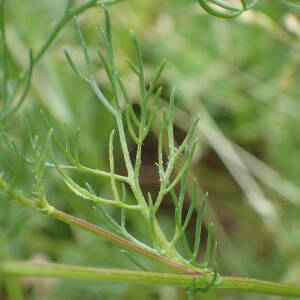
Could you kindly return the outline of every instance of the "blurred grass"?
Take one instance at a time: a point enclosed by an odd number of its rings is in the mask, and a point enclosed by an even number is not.
[[[300,16],[298,11],[274,1],[260,1],[257,9],[235,20],[220,20],[204,14],[194,1],[174,1],[129,0],[110,8],[113,25],[113,34],[119,70],[136,101],[137,86],[123,59],[133,55],[128,31],[132,29],[137,33],[144,51],[144,60],[149,75],[153,74],[155,68],[164,57],[169,61],[161,83],[165,88],[165,99],[174,84],[177,88],[177,100],[176,131],[179,141],[193,116],[200,114],[201,118],[198,134],[201,141],[201,147],[194,160],[192,172],[198,179],[202,189],[210,194],[210,205],[206,221],[214,220],[220,247],[219,263],[221,271],[229,275],[240,275],[279,281],[300,282],[300,232],[300,172],[299,153],[300,145],[299,98],[300,64],[299,48]],[[63,49],[68,49],[78,64],[83,66],[82,57],[73,25],[69,22],[40,62],[34,74],[32,87],[24,105],[10,124],[9,133],[23,153],[29,152],[29,141],[25,118],[28,118],[34,134],[45,135],[39,110],[43,109],[60,132],[66,122],[71,130],[80,127],[80,158],[86,165],[104,169],[108,169],[107,154],[108,135],[114,124],[87,86],[74,77],[63,55]],[[116,247],[107,242],[21,207],[1,200],[0,205],[1,236],[5,237],[8,255],[15,259],[39,259],[93,266],[135,267]],[[62,12],[65,2],[56,0],[46,2],[9,0],[7,4],[6,15],[9,45],[16,72],[26,67],[27,47],[37,50]],[[55,280],[24,280],[23,285],[29,299],[59,299],[185,299],[185,292],[167,287],[140,287],[124,284],[99,284],[71,282]],[[62,185],[56,173],[49,170],[45,184],[50,202],[64,210],[94,222],[99,222],[90,203],[78,199]],[[17,187],[30,193],[32,181],[26,166],[1,144],[0,153],[0,166]],[[88,11],[79,18],[97,66],[95,49],[100,43],[95,24],[102,11],[96,8]],[[142,179],[146,189],[156,191],[155,168],[155,127],[152,139],[147,144],[144,160],[145,174]],[[205,295],[199,295],[199,299],[274,299],[270,296],[225,292],[215,292]],[[268,176],[262,169],[253,169],[253,162],[246,159],[234,145],[238,145],[277,172],[276,178]],[[148,234],[140,219],[129,215],[129,228],[140,237]],[[168,230],[173,217],[172,207],[166,202],[159,219]],[[109,181],[97,178],[88,178],[101,194],[109,193]],[[104,88],[108,87],[102,71],[99,67],[96,73]],[[75,173],[76,180],[84,182],[87,178]],[[119,171],[124,171],[120,156]]]

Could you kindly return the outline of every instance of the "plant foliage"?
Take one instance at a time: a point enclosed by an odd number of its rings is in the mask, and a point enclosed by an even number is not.
[[[207,13],[220,18],[231,19],[238,17],[240,15],[250,9],[254,7],[258,1],[259,0],[248,1],[250,0],[240,0],[235,2],[239,2],[238,5],[233,5],[232,6],[231,1],[215,0],[198,0],[198,1],[200,5]],[[298,6],[300,5],[299,0],[284,0],[283,2],[287,4]]]
[[[68,1],[63,16],[35,56],[29,49],[28,68],[15,80],[10,79],[10,50],[7,44],[4,16],[6,1],[2,0],[0,8],[0,22],[2,66],[2,97],[3,101],[0,114],[1,138],[9,150],[23,160],[29,167],[34,177],[33,192],[28,196],[17,190],[13,182],[8,183],[7,174],[1,173],[0,180],[0,193],[11,200],[66,223],[96,234],[126,249],[121,251],[142,271],[95,269],[74,266],[49,264],[45,266],[26,263],[14,263],[0,257],[0,279],[4,278],[8,294],[17,295],[14,288],[17,284],[14,276],[52,276],[64,278],[172,284],[187,287],[188,296],[191,300],[197,292],[206,292],[213,288],[234,289],[290,296],[300,296],[299,288],[297,286],[239,278],[221,277],[217,270],[217,242],[214,241],[213,224],[206,225],[207,237],[203,248],[203,219],[208,198],[207,194],[200,196],[195,179],[191,182],[192,190],[191,196],[187,197],[188,175],[197,144],[194,134],[200,120],[196,118],[181,143],[177,146],[174,134],[174,122],[175,88],[171,89],[167,107],[161,103],[162,89],[159,84],[166,64],[165,60],[161,61],[150,83],[146,78],[143,56],[138,40],[134,32],[130,33],[135,56],[133,60],[127,60],[128,67],[138,80],[138,103],[134,102],[131,92],[118,72],[114,56],[110,17],[106,6],[120,1],[89,1],[83,5],[73,9],[74,1]],[[88,85],[101,106],[114,120],[115,127],[110,134],[108,146],[108,158],[109,170],[101,170],[86,166],[79,154],[80,137],[78,128],[70,135],[65,127],[63,139],[53,128],[46,115],[42,113],[47,134],[45,139],[29,132],[31,153],[23,153],[6,134],[6,127],[14,113],[22,106],[28,93],[36,63],[41,58],[65,23],[73,18],[84,59],[85,71],[78,67],[72,53],[65,49],[65,57],[75,76]],[[102,228],[56,209],[46,191],[47,173],[49,169],[55,170],[61,180],[70,191],[83,200],[91,203],[106,228]],[[96,24],[103,41],[96,53],[110,85],[110,90],[104,89],[98,79],[95,65],[77,17],[79,13],[92,6],[100,6],[104,12],[104,22]],[[159,182],[159,189],[157,193],[145,193],[141,183],[141,175],[143,168],[143,156],[145,144],[152,128],[158,122],[159,128],[156,165]],[[240,8],[219,0],[199,0],[200,5],[209,13],[218,17],[231,19],[241,14],[255,5],[256,1],[240,0]],[[76,172],[84,173],[87,179],[91,175],[109,180],[111,190],[110,197],[98,194],[95,187],[89,179],[83,184],[76,180]],[[163,229],[158,217],[163,203],[169,201],[173,207],[173,230],[171,238]],[[128,213],[141,217],[150,237],[139,238],[128,229]],[[136,252],[176,271],[176,273],[151,272],[135,257]],[[114,152],[119,145],[126,171],[125,175],[119,174]],[[194,216],[195,229],[193,238],[187,237],[187,229]],[[119,211],[119,221],[111,211],[111,207]],[[136,150],[133,156],[129,147],[133,144]]]

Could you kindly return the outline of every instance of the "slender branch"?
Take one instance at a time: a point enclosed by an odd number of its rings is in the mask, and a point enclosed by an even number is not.
[[[80,165],[73,165],[75,166],[69,165],[58,165],[60,169],[62,169],[74,171],[78,171],[88,173],[95,175],[104,176],[102,177],[110,178],[113,176],[115,180],[122,181],[128,183],[129,183],[129,179],[126,177],[121,175],[113,174],[113,175],[109,172],[104,171],[102,170],[94,169],[83,166],[79,164]],[[47,167],[54,168],[56,167],[55,164],[48,162],[46,162],[45,165]]]
[[[205,288],[212,279],[212,275],[208,274],[188,275],[179,274],[129,270],[111,269],[94,268],[55,264],[47,264],[24,262],[11,262],[7,261],[0,265],[0,272],[8,275],[29,277],[33,276],[46,277],[53,277],[67,279],[87,280],[101,282],[125,282],[141,284],[151,284],[168,285],[182,287]],[[256,292],[273,295],[300,298],[300,286],[290,284],[278,283],[266,281],[236,277],[223,277],[211,288],[219,289],[238,290],[246,292]]]
[[[61,19],[57,22],[49,36],[42,46],[41,46],[36,55],[34,59],[34,64],[36,64],[41,58],[50,45],[64,26],[65,24],[75,16],[80,14],[86,10],[101,3],[101,4],[110,5],[121,1],[123,0],[106,1],[90,0],[84,4],[72,10],[66,12]]]
[[[202,274],[202,273],[180,264],[175,261],[159,255],[150,248],[149,249],[146,245],[142,246],[136,244],[110,232],[102,228],[78,218],[67,214],[54,208],[53,208],[47,213],[51,216],[65,223],[76,226],[84,230],[95,234],[109,240],[114,243],[147,257],[152,260],[157,261],[180,272],[192,274]]]

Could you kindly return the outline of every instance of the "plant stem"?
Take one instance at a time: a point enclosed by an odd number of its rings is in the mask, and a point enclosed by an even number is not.
[[[0,272],[4,274],[16,276],[26,276],[53,277],[67,279],[86,280],[102,282],[126,282],[142,284],[152,284],[167,285],[183,287],[205,288],[212,278],[212,275],[187,275],[167,273],[112,269],[92,268],[66,265],[56,264],[45,264],[25,262],[12,262],[8,261],[0,264]],[[291,297],[296,297],[300,298],[300,286],[259,280],[235,277],[222,277],[221,280],[212,288],[219,289],[238,290],[250,292],[255,292],[273,295]]]
[[[122,181],[128,183],[129,181],[129,179],[127,177],[115,174],[112,175],[111,173],[104,171],[96,169],[89,168],[79,164],[77,165],[59,165],[59,168],[62,169],[76,171],[82,172],[105,177],[107,178],[111,178],[113,176],[115,180]],[[56,167],[55,164],[48,162],[46,162],[45,166],[50,168],[54,168]]]
[[[40,59],[53,41],[60,31],[69,20],[83,12],[88,9],[94,6],[98,3],[102,3],[108,5],[110,5],[121,1],[123,0],[108,1],[104,1],[100,2],[99,0],[90,0],[84,4],[72,10],[66,12],[61,19],[57,22],[49,36],[42,46],[40,48],[35,56],[34,60],[34,64],[36,64]]]
[[[150,216],[150,210],[145,199],[142,191],[140,186],[138,178],[136,178],[134,168],[131,161],[127,144],[126,139],[124,128],[121,115],[117,113],[116,118],[117,126],[120,138],[120,142],[128,175],[129,181],[130,186],[139,206],[140,206],[140,211],[144,218],[148,221]],[[177,261],[181,264],[186,265],[189,270],[190,268],[190,264],[178,254],[176,250],[168,241],[156,219],[154,219],[153,224],[155,235],[159,245],[162,250],[164,251],[163,255],[168,257],[173,261]]]
[[[196,274],[201,274],[197,271],[185,266],[178,263],[177,262],[162,256],[153,251],[149,248],[143,247],[125,239],[106,230],[102,228],[78,218],[67,214],[54,208],[50,208],[52,209],[47,214],[67,224],[74,225],[86,231],[88,231],[104,238],[113,242],[114,243],[147,257],[152,260],[157,261],[171,268],[183,273]]]
[[[42,206],[40,202],[36,201],[33,201],[27,197],[26,197],[15,191],[10,190],[9,186],[0,176],[0,190],[8,193],[12,200],[13,200],[24,206],[30,207],[41,212],[61,221],[70,225],[74,225],[86,231],[88,231],[102,237],[128,249],[147,257],[155,261],[157,261],[165,265],[177,270],[177,272],[187,273],[192,274],[202,274],[198,270],[194,270],[188,266],[181,264],[171,259],[160,255],[151,249],[146,246],[141,246],[137,244],[127,240],[104,229],[81,219],[65,213],[61,211],[56,209],[48,204],[47,206]]]

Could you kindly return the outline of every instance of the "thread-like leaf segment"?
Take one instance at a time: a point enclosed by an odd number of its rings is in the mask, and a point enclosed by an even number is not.
[[[198,0],[198,1],[200,5],[207,13],[220,18],[231,19],[232,19],[240,15],[244,12],[254,7],[258,0],[254,0],[250,3],[248,3],[248,0],[240,0],[240,6],[235,6],[221,0]]]

